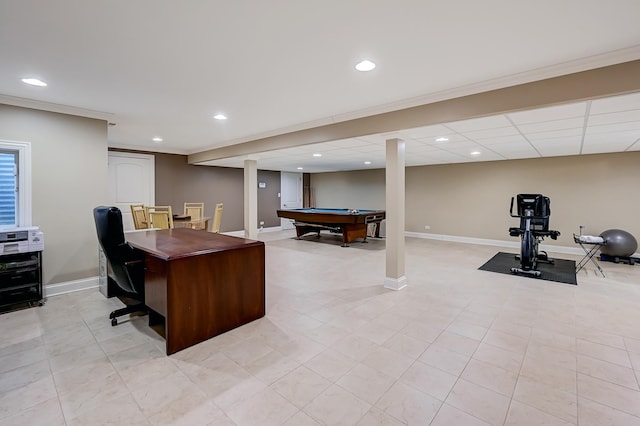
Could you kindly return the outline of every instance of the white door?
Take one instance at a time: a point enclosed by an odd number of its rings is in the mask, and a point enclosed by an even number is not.
[[[302,184],[302,173],[281,172],[281,209],[289,209],[302,208],[303,185]],[[281,218],[281,225],[282,229],[294,229],[293,220],[289,219]]]
[[[155,205],[155,160],[154,155],[115,152],[109,152],[108,159],[108,175],[109,183],[110,205],[120,208],[123,216],[124,231],[134,229],[130,205],[140,203],[147,205]]]

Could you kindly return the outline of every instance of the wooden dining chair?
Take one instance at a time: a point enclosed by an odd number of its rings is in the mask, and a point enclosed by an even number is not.
[[[211,232],[215,233],[219,233],[220,230],[221,220],[223,209],[223,203],[218,203],[215,208],[212,225]]]
[[[147,206],[145,210],[149,225],[148,228],[165,229],[170,229],[174,227],[173,224],[172,206]]]
[[[204,217],[204,202],[184,202],[184,216],[190,216],[192,220],[196,221]],[[190,226],[194,229],[204,229],[204,221],[199,221],[201,222],[195,222]]]
[[[131,204],[130,206],[135,230],[136,229],[144,229],[148,228],[148,222],[145,208],[144,204]]]

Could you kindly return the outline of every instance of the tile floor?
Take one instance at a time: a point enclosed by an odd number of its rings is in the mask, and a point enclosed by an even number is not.
[[[640,425],[640,267],[601,262],[609,278],[596,277],[593,267],[580,272],[576,286],[476,270],[501,248],[408,238],[406,275],[410,286],[399,292],[382,288],[385,261],[384,242],[379,240],[342,249],[330,234],[318,242],[293,240],[289,232],[260,234],[266,241],[267,317],[168,357],[164,355],[164,341],[146,326],[146,317],[135,317],[112,328],[106,315],[121,303],[92,290],[49,298],[45,306],[0,315],[0,425],[99,425],[103,424],[252,425]]]

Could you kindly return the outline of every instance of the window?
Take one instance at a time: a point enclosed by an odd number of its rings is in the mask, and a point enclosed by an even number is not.
[[[2,141],[0,139],[0,227],[31,226],[31,194],[30,143]]]
[[[0,225],[17,225],[18,221],[16,216],[17,210],[17,183],[18,159],[19,156],[17,151],[0,149]]]

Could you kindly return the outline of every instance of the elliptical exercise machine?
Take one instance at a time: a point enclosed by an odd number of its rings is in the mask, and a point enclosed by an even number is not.
[[[540,194],[517,194],[517,214],[513,215],[514,197],[511,198],[510,213],[511,217],[515,217],[520,218],[520,227],[510,227],[509,232],[510,236],[521,237],[521,251],[520,256],[516,256],[520,261],[520,268],[511,268],[511,273],[518,274],[529,275],[535,277],[539,277],[542,273],[536,269],[539,262],[549,263],[554,264],[553,259],[549,259],[547,253],[538,249],[539,243],[547,236],[555,240],[560,235],[560,231],[549,230],[550,204],[549,198]]]

